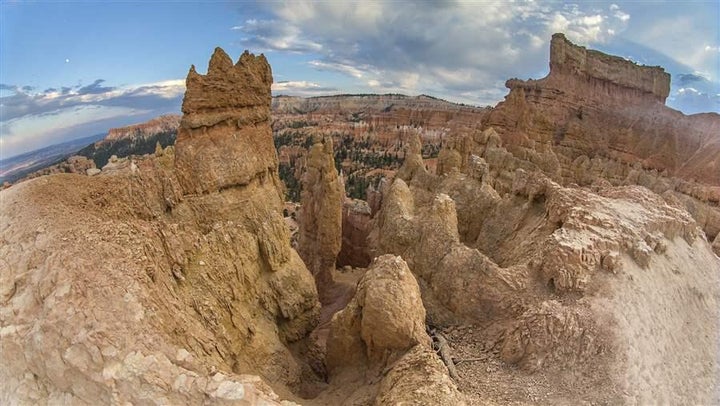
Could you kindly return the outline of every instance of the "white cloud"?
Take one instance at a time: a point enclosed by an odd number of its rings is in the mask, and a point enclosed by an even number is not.
[[[324,62],[319,60],[314,60],[309,62],[310,65],[319,70],[324,70],[335,71],[347,74],[356,78],[362,78],[364,74],[363,70],[353,66],[349,64],[328,62]],[[369,69],[365,66],[365,70]]]

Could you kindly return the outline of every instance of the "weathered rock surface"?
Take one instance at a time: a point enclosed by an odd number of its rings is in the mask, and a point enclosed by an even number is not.
[[[669,93],[670,83],[670,75],[661,67],[652,67],[636,64],[623,58],[576,46],[566,39],[563,34],[554,34],[551,43],[550,66],[551,72],[577,78],[589,82],[607,83],[618,88],[625,88],[626,92],[619,91],[600,96],[604,98],[611,97],[625,93],[635,93],[641,99],[654,100],[664,103]]]
[[[314,281],[299,256],[289,245],[289,234],[282,218],[275,157],[268,123],[257,116],[269,112],[270,70],[264,58],[244,54],[236,66],[218,49],[206,77],[190,71],[184,105],[185,114],[176,147],[179,157],[169,148],[161,156],[144,159],[116,169],[113,174],[90,177],[70,174],[43,177],[13,186],[0,193],[0,273],[1,299],[0,394],[2,403],[62,403],[83,404],[112,403],[181,404],[206,402],[236,404],[280,403],[279,398],[262,380],[281,388],[297,389],[302,380],[314,380],[310,367],[288,347],[308,334],[316,325],[320,307]],[[253,151],[255,159],[247,160],[247,151]],[[244,92],[259,90],[254,97]],[[261,374],[262,379],[244,374]]]
[[[369,386],[378,381],[377,377],[387,374],[381,381],[374,402],[376,404],[395,404],[405,402],[446,404],[450,401],[463,403],[463,398],[447,374],[447,370],[430,347],[430,339],[425,330],[425,312],[416,280],[403,258],[391,255],[376,257],[358,283],[356,294],[346,307],[333,317],[327,348],[327,365],[331,384],[358,385],[357,380]]]
[[[308,268],[313,273],[322,299],[324,287],[332,282],[332,272],[335,268],[337,256],[340,251],[342,242],[342,206],[345,194],[343,186],[334,165],[332,140],[326,139],[313,145],[307,157],[306,172],[302,177],[303,186],[300,211],[298,217],[299,222],[298,251]]]
[[[429,347],[429,338],[425,331],[425,312],[420,296],[420,292],[415,278],[401,258],[389,254],[375,259],[366,273],[359,281],[355,296],[346,307],[333,318],[328,346],[327,364],[331,376],[339,369],[361,365],[371,365],[376,368],[385,366],[388,359],[403,353],[419,343]]]
[[[495,157],[504,156],[507,164],[513,164],[512,156],[500,146],[480,151],[491,163],[487,172],[484,158],[470,156],[441,177],[424,173],[411,178],[397,178],[383,197],[371,238],[376,255],[388,253],[404,257],[418,280],[430,321],[438,325],[450,325],[462,320],[493,326],[507,326],[495,345],[500,347],[502,360],[532,371],[547,370],[601,371],[609,388],[626,402],[690,401],[704,403],[717,401],[715,391],[705,390],[720,370],[713,342],[718,339],[718,283],[720,279],[720,261],[713,254],[696,223],[680,205],[669,206],[664,198],[640,186],[615,187],[599,183],[590,188],[564,188],[538,172],[515,169],[510,190],[501,197],[491,185],[505,185],[505,172],[493,170]],[[704,299],[690,303],[684,298],[688,289]],[[688,329],[662,329],[663,324],[673,325],[687,323]],[[658,340],[652,352],[645,351],[651,336]],[[696,358],[708,360],[703,366],[691,366]],[[643,375],[644,382],[631,377],[634,372]],[[653,329],[663,330],[663,334],[650,334]],[[401,167],[399,174],[413,173]],[[667,358],[667,367],[658,367]],[[664,388],[654,392],[652,386]]]
[[[432,405],[466,405],[465,396],[459,392],[447,373],[447,369],[434,352],[422,345],[417,345],[410,350],[393,365],[381,382],[375,400],[375,405],[425,404]]]
[[[203,194],[236,187],[245,187],[254,182],[266,182],[277,183],[277,155],[273,145],[270,124],[270,109],[272,74],[264,55],[257,57],[245,52],[235,65],[223,50],[217,47],[209,63],[207,75],[199,75],[192,66],[186,81],[186,96],[182,105],[183,117],[178,133],[175,165],[178,178],[185,194]]]

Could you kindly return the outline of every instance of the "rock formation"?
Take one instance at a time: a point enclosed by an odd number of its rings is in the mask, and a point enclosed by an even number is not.
[[[269,123],[271,72],[265,58],[245,53],[235,66],[221,49],[215,50],[207,76],[190,69],[175,157],[172,150],[109,174],[91,177],[69,174],[41,177],[2,191],[0,266],[3,305],[0,314],[2,329],[0,388],[2,403],[137,403],[174,404],[212,402],[240,404],[274,403],[280,400],[264,382],[297,390],[303,380],[314,380],[310,367],[288,347],[308,334],[317,324],[319,304],[313,278],[289,243],[288,231],[282,219],[277,164]],[[263,379],[245,374],[260,374]]]
[[[368,383],[377,382],[377,377],[388,374],[382,379],[374,404],[421,403],[448,404],[462,402],[463,398],[447,375],[447,370],[430,348],[430,339],[425,331],[425,312],[415,278],[401,257],[385,255],[376,258],[358,283],[356,294],[346,307],[334,316],[327,346],[327,364],[330,382],[347,386],[357,379]],[[343,403],[352,403],[354,398],[351,394]]]
[[[269,125],[272,76],[269,65],[263,56],[257,58],[246,52],[240,58],[236,65],[222,49],[216,48],[209,64],[207,75],[199,75],[192,66],[186,81],[186,96],[182,105],[183,117],[178,134],[175,165],[179,180],[185,194],[204,194],[237,187],[245,187],[253,182],[277,184],[277,156],[273,146],[271,129]]]
[[[303,186],[299,219],[298,251],[315,278],[322,300],[324,287],[332,282],[332,273],[335,269],[337,256],[340,251],[342,242],[342,205],[344,198],[344,189],[334,165],[332,140],[326,139],[313,145],[308,155],[306,165],[306,172],[302,177]]]
[[[669,91],[669,76],[662,68],[640,66],[628,61],[573,45],[561,34],[555,34],[551,43],[549,75],[543,79],[523,81],[511,79],[505,85],[511,89],[507,97],[483,119],[483,128],[493,127],[501,137],[504,145],[514,158],[526,161],[526,169],[540,169],[554,180],[563,184],[589,185],[601,179],[616,185],[634,184],[644,186],[659,194],[667,194],[679,199],[704,230],[711,242],[720,231],[720,117],[715,113],[686,116],[663,105]]]
[[[597,182],[587,188],[565,188],[491,139],[498,137],[491,129],[470,137],[460,137],[452,147],[459,155],[446,159],[442,177],[411,170],[418,165],[411,158],[382,197],[382,207],[375,217],[375,228],[371,235],[373,255],[392,254],[403,257],[418,280],[430,323],[443,326],[470,322],[503,331],[486,344],[500,349],[501,359],[529,371],[569,371],[566,380],[582,374],[596,374],[592,384],[606,385],[611,398],[633,403],[674,402],[714,403],[718,400],[712,383],[720,370],[714,344],[718,338],[718,288],[720,281],[720,260],[713,254],[698,225],[681,204],[666,204],[666,199],[640,186],[615,187],[606,182]],[[687,328],[666,329],[669,325]]]
[[[509,94],[494,110],[460,106],[424,96],[346,96],[304,99],[270,96],[271,72],[265,57],[244,53],[236,64],[217,48],[205,76],[190,69],[176,145],[143,157],[113,159],[96,177],[70,173],[39,177],[0,191],[0,403],[287,404],[310,396],[314,404],[376,404],[551,403],[718,404],[720,323],[720,247],[720,120],[713,114],[686,116],[665,107],[669,76],[659,67],[644,67],[569,43],[561,34],[552,37],[550,74],[542,80],[508,80]],[[297,252],[289,244],[293,210],[283,219],[282,179],[296,179],[304,172]],[[345,200],[343,182],[335,167],[354,170],[355,192],[369,201]],[[308,148],[305,130],[323,140]],[[483,388],[466,400],[466,388]],[[357,268],[334,271],[344,261]]]

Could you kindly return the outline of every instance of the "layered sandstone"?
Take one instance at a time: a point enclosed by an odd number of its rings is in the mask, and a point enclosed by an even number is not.
[[[2,290],[0,391],[3,403],[64,403],[83,404],[114,403],[182,404],[208,402],[234,404],[280,403],[279,398],[265,381],[284,391],[300,389],[302,383],[318,379],[306,361],[289,347],[303,338],[318,324],[319,304],[313,278],[289,243],[289,233],[283,221],[276,158],[268,122],[271,73],[265,58],[245,53],[235,66],[219,48],[212,59],[207,76],[189,71],[181,128],[174,155],[172,148],[109,173],[92,177],[70,174],[48,176],[21,183],[1,192],[0,273]]]
[[[245,52],[235,65],[223,49],[217,48],[210,60],[207,75],[198,74],[193,66],[188,74],[186,82],[186,96],[182,105],[183,116],[178,133],[176,149],[176,171],[185,194],[198,194],[214,192],[229,188],[246,186],[255,181],[277,183],[277,154],[273,147],[271,129],[269,125],[272,75],[269,65],[264,56],[257,57]],[[227,159],[235,156],[239,159]]]
[[[663,104],[670,92],[670,76],[661,66],[651,67],[637,64],[620,57],[605,54],[601,52],[574,45],[563,34],[559,33],[552,36],[550,48],[550,76],[568,75],[589,82],[605,82],[613,86],[637,93],[639,99],[656,100]],[[622,91],[610,92],[610,96],[622,93]]]

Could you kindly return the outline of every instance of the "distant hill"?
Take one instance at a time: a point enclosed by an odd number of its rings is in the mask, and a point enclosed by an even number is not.
[[[163,147],[174,144],[181,117],[177,115],[162,115],[147,122],[119,128],[110,129],[106,137],[78,151],[77,155],[83,156],[93,160],[98,168],[105,166],[112,155],[123,157],[131,155],[142,155],[154,152],[157,142]]]
[[[75,154],[81,149],[86,146],[104,138],[106,134],[101,133],[53,145],[6,159],[0,160],[0,183],[8,182],[12,183],[26,176],[31,173],[60,162]]]

